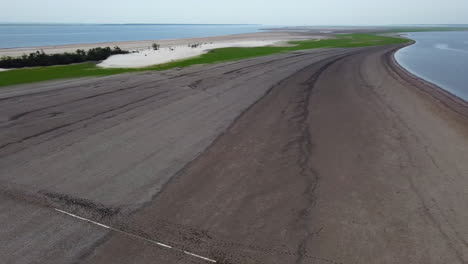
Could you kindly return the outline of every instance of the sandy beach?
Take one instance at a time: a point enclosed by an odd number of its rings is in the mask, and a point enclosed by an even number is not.
[[[115,55],[111,56],[106,60],[98,64],[99,67],[106,68],[133,68],[144,67],[194,57],[205,53],[212,49],[230,47],[255,47],[277,45],[287,45],[287,41],[314,39],[322,39],[329,38],[329,36],[304,32],[295,32],[280,31],[276,32],[268,32],[241,34],[212,37],[165,40],[156,40],[136,41],[83,44],[56,46],[48,46],[24,48],[0,49],[0,57],[9,56],[13,57],[31,53],[41,50],[48,54],[70,52],[74,52],[78,49],[82,49],[86,50],[97,47],[111,47],[118,46],[125,50],[131,51],[131,54]],[[158,51],[152,48],[153,43],[160,45]],[[188,47],[191,45],[197,45],[193,47]],[[0,69],[1,72],[7,69]]]
[[[110,42],[83,44],[64,45],[52,46],[44,46],[24,48],[16,48],[0,49],[0,57],[6,56],[10,56],[14,57],[42,50],[46,53],[51,54],[69,52],[74,52],[78,49],[82,49],[86,50],[91,48],[102,47],[111,47],[118,46],[125,50],[142,50],[150,48],[153,43],[157,43],[163,48],[175,46],[186,46],[190,44],[200,43],[221,42],[233,42],[256,41],[265,41],[280,40],[287,41],[294,40],[313,39],[326,38],[328,37],[317,33],[301,32],[276,31],[274,32],[265,32],[241,34],[229,35],[213,37],[191,38],[181,39],[152,40],[134,41]]]

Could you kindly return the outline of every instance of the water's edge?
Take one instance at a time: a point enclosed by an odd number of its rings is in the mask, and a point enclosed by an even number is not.
[[[459,50],[451,48],[452,45],[463,45],[463,38],[467,37],[466,33],[460,33],[458,36],[457,33],[446,34],[442,33],[430,33],[426,32],[422,33],[405,34],[404,37],[413,40],[412,44],[404,47],[395,52],[394,59],[399,65],[409,73],[438,87],[464,101],[468,101],[468,75],[463,73],[463,69],[467,68],[468,64],[464,53],[466,48],[462,46]],[[446,45],[447,49],[438,48],[439,45]]]
[[[400,50],[408,47],[415,44],[414,40],[413,43],[408,44],[395,49],[389,54],[387,54],[387,64],[393,72],[405,81],[409,83],[422,92],[427,95],[431,97],[435,100],[442,105],[468,119],[468,101],[450,92],[438,85],[414,74],[407,69],[398,62],[395,55]]]

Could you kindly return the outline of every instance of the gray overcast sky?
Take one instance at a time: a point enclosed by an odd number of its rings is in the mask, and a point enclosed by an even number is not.
[[[228,0],[105,0],[0,0],[1,13],[0,22],[61,22],[84,23],[253,23],[275,25],[345,25],[396,24],[468,24],[468,0]]]

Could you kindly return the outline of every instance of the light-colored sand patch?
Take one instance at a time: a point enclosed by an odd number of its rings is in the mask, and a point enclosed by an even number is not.
[[[0,68],[0,72],[4,71],[8,71],[10,69],[4,69]]]
[[[284,41],[278,40],[249,40],[247,41],[223,42],[218,42],[202,43],[198,46],[194,47],[190,47],[189,45],[179,45],[171,47],[163,47],[158,50],[149,49],[139,50],[129,54],[115,55],[110,57],[98,65],[99,67],[108,68],[135,68],[161,64],[197,56],[206,53],[210,50],[219,48],[234,47],[255,47],[275,45],[280,43],[284,43]]]

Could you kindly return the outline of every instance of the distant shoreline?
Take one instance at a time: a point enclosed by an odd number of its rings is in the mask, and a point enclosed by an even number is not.
[[[27,23],[23,24],[0,24],[0,37],[3,41],[0,44],[0,49],[9,48],[24,48],[50,46],[58,46],[80,44],[88,44],[114,42],[154,40],[207,37],[261,32],[263,26],[254,24],[85,24],[64,24],[44,23],[42,24]]]
[[[8,23],[0,22],[0,26],[7,26],[11,25],[20,26],[97,26],[107,26],[130,25],[140,26],[149,25],[162,25],[160,26],[169,25],[167,26],[174,25],[180,25],[209,26],[231,26],[229,25],[236,26],[262,26],[262,24],[192,24],[164,23],[32,23],[34,22],[28,23]]]
[[[250,40],[275,40],[279,39],[290,40],[299,40],[316,36],[318,35],[316,34],[301,32],[274,31],[276,32],[262,32],[224,35],[208,37],[201,37],[189,38],[149,40],[127,41],[101,42],[93,43],[58,45],[53,45],[29,47],[5,48],[0,48],[0,57],[7,56],[15,57],[34,52],[43,50],[44,52],[49,54],[69,52],[73,52],[80,48],[85,50],[98,47],[111,47],[118,46],[123,49],[128,50],[136,50],[148,48],[154,43],[158,44],[162,47],[167,47],[179,45],[185,45],[204,42],[208,42]]]
[[[140,49],[155,42],[163,42],[190,39],[194,41],[202,41],[206,38],[232,36],[261,33],[284,32],[300,34],[327,35],[345,33],[395,33],[400,32],[436,30],[459,30],[468,29],[462,25],[455,25],[451,27],[437,26],[424,27],[415,25],[411,27],[406,26],[280,26],[257,24],[210,24],[158,23],[78,23],[18,23],[0,22],[0,38],[5,40],[0,47],[0,56],[19,56],[42,49],[51,53],[61,53],[64,48],[67,52],[74,51],[79,48],[84,49],[115,45],[127,46]]]

